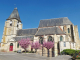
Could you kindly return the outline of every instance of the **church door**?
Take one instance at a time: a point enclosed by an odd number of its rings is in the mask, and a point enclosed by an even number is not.
[[[10,46],[9,51],[13,51],[13,43],[10,43]]]

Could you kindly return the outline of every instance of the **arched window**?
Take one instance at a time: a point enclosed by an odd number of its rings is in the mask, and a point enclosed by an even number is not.
[[[68,33],[70,33],[70,29],[68,27]]]
[[[12,21],[10,21],[10,26],[12,26]]]
[[[19,42],[17,45],[17,48],[19,48]]]
[[[40,37],[39,39],[39,43],[42,44],[43,44],[43,37]]]
[[[63,36],[60,36],[60,41],[63,41]]]
[[[50,35],[48,38],[48,41],[53,41],[52,37]]]

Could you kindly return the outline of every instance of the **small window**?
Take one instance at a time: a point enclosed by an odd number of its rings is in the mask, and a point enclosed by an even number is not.
[[[12,26],[12,21],[10,21],[10,26]]]
[[[63,36],[60,36],[60,41],[63,41]]]
[[[18,28],[18,23],[17,26]]]
[[[19,22],[17,22],[17,27],[19,27]]]
[[[17,45],[17,48],[19,48],[19,42]]]
[[[68,33],[70,33],[70,29],[68,27]]]
[[[12,23],[10,23],[10,26],[12,26]]]
[[[66,42],[64,42],[64,47],[66,47]]]

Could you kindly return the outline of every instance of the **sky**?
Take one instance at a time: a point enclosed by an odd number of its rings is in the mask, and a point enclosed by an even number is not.
[[[59,18],[64,17],[68,17],[68,18],[73,24],[78,26],[78,30],[80,35],[80,0],[0,0],[0,41],[1,41],[4,29],[5,22],[6,20],[10,15],[14,9],[15,8],[17,7],[20,17],[21,20],[23,25],[23,29],[33,28],[37,28],[39,25],[40,20],[45,19]]]

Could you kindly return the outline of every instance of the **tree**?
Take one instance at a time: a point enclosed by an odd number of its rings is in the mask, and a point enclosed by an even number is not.
[[[30,42],[30,38],[26,38],[28,39],[22,39],[18,41],[19,45],[24,49],[25,49],[25,53],[26,52],[26,48],[28,48],[28,47],[31,43]]]
[[[31,48],[34,48],[35,50],[36,53],[38,48],[39,50],[41,45],[39,42],[39,41],[37,41],[31,44]]]
[[[48,58],[49,56],[49,49],[52,48],[53,48],[54,44],[54,42],[50,41],[46,41],[48,42],[44,41],[42,46],[46,48],[47,48],[48,52]]]

